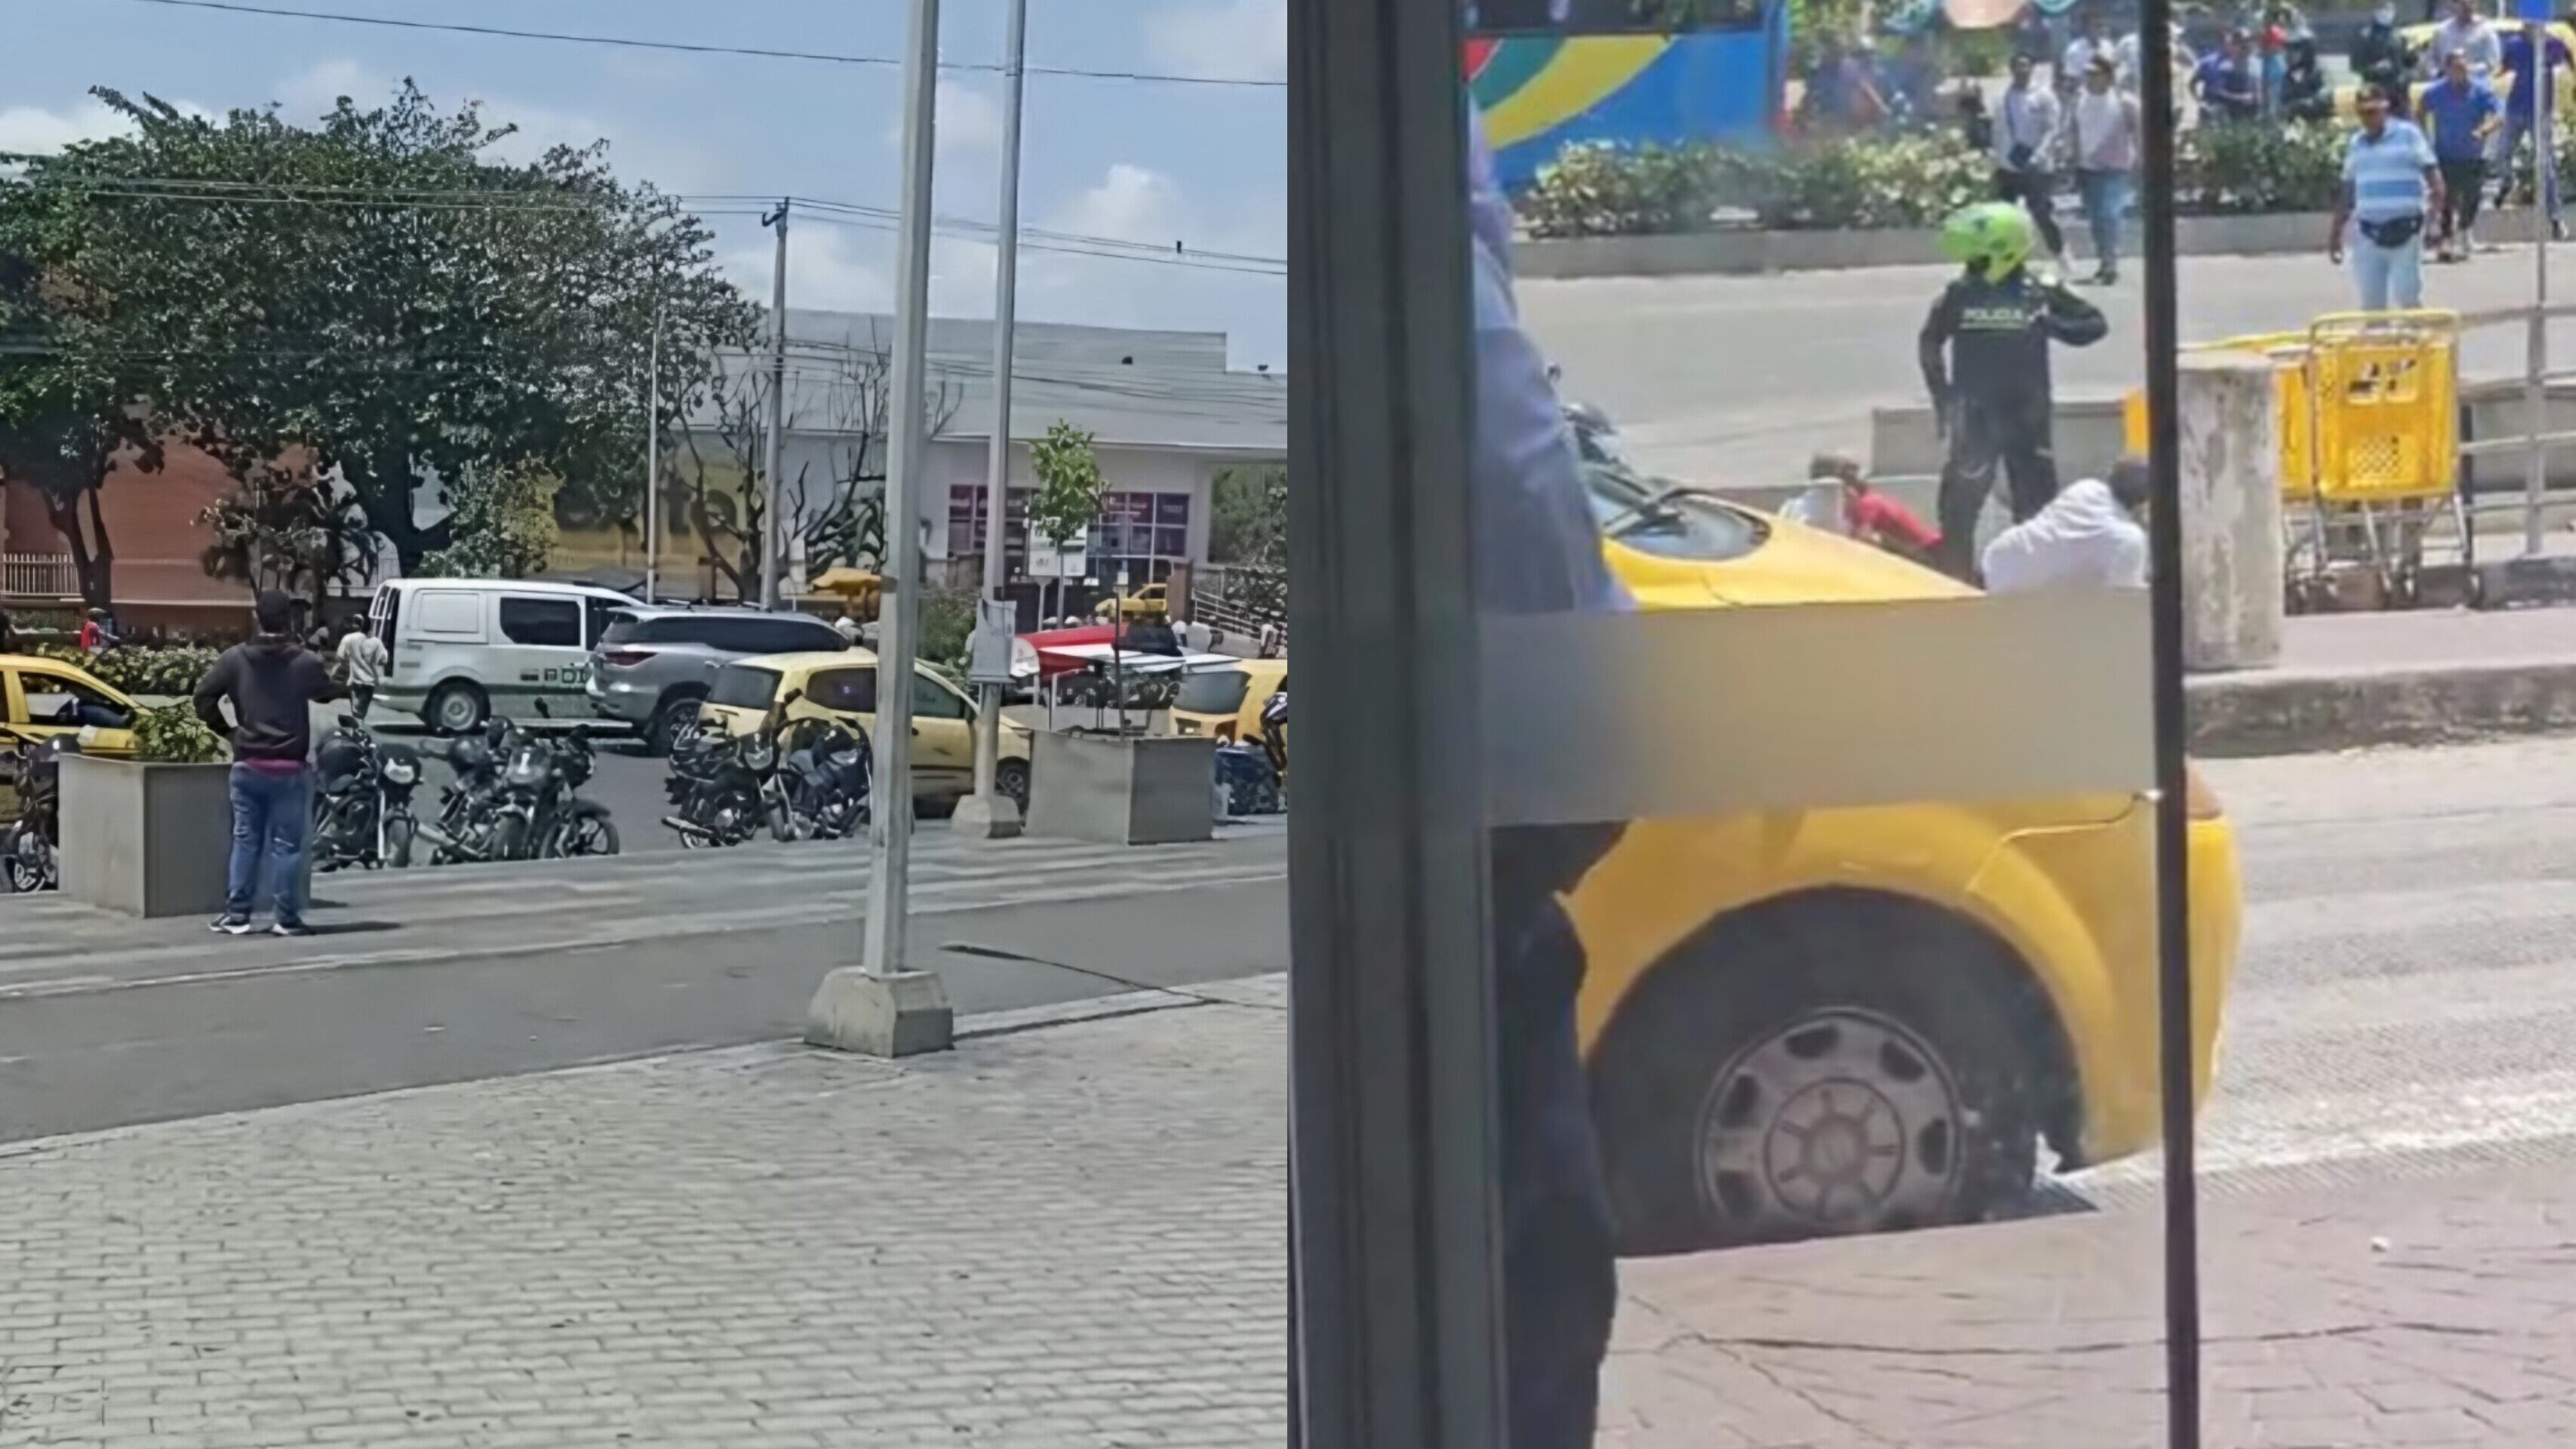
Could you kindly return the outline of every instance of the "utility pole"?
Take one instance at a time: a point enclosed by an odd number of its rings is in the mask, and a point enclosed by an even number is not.
[[[664,305],[657,299],[648,363],[648,461],[644,499],[645,536],[644,601],[649,605],[658,599],[658,556],[660,544],[658,505],[659,408],[661,399],[659,368],[664,320]]]
[[[784,563],[785,499],[782,483],[782,448],[785,417],[785,362],[787,342],[787,280],[790,201],[783,198],[777,210],[764,217],[764,224],[775,224],[776,240],[773,286],[773,346],[764,469],[766,497],[765,525],[762,543],[761,607],[770,611],[781,607],[780,585]]]
[[[2549,253],[2557,210],[2555,170],[2557,154],[2551,113],[2556,74],[2547,61],[2550,38],[2546,6],[2525,5],[2526,28],[2530,57],[2531,116],[2534,279],[2533,306],[2527,335],[2526,410],[2531,441],[2526,452],[2524,555],[2536,559],[2545,552],[2543,512],[2547,486],[2548,450],[2540,440],[2547,431],[2549,359],[2548,331]]]
[[[993,418],[988,445],[982,585],[985,598],[998,606],[1006,597],[1006,528],[1015,342],[1015,305],[1027,0],[1011,0],[1009,11],[998,224],[993,377]],[[1022,825],[1017,804],[997,793],[997,779],[1002,687],[995,682],[980,685],[974,747],[973,795],[959,805],[951,823],[958,832],[990,839],[1018,836]]]
[[[870,874],[863,965],[830,972],[808,1009],[807,1042],[875,1056],[898,1056],[947,1049],[953,1041],[953,1013],[936,973],[908,970],[906,909],[913,806],[911,759],[914,673],[921,599],[921,499],[935,123],[934,101],[938,51],[939,0],[912,0],[905,66],[902,185],[890,405],[890,446],[886,535],[890,591],[878,649]]]

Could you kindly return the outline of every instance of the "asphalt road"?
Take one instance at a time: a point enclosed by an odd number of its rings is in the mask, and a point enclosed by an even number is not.
[[[1523,281],[1518,288],[1524,318],[1564,372],[1566,395],[1595,402],[1617,418],[1641,465],[1698,482],[1769,485],[1795,481],[1816,449],[1832,447],[1867,455],[1871,407],[1922,401],[1915,341],[1928,307],[1951,273],[1943,267],[1912,267],[1738,277]],[[2189,342],[2304,327],[2316,316],[2353,305],[2347,274],[2325,261],[2321,250],[2311,256],[2184,258],[2180,269],[2181,332]],[[2134,273],[2117,288],[2087,292],[2110,314],[2111,334],[2091,349],[2056,351],[2059,391],[2124,391],[2143,379],[2141,295]],[[2428,269],[2427,304],[2470,311],[2527,302],[2533,273],[2530,248],[2483,253],[2469,264]],[[2476,376],[2519,374],[2527,335],[2519,326],[2478,330],[2463,341],[2463,371]],[[2576,321],[2552,325],[2552,356],[2576,358]],[[2552,248],[2553,265],[2564,279],[2576,265],[2576,245]]]
[[[860,956],[867,856],[860,843],[762,844],[730,851],[321,877],[313,919],[320,934],[308,941],[212,938],[201,921],[119,922],[52,897],[0,897],[0,1141],[795,1035],[821,975]],[[1032,840],[976,846],[929,824],[915,843],[911,960],[939,969],[961,1014],[1039,1005],[1118,991],[1279,971],[1287,966],[1285,828],[1269,823],[1231,829],[1221,843],[1136,850]],[[1020,954],[1052,965],[947,950],[956,944]]]
[[[2547,739],[2472,747],[2206,762],[2203,768],[2238,824],[2249,907],[2239,971],[2228,1000],[2217,1088],[2203,1118],[2198,1166],[2215,1191],[2292,1184],[2333,1192],[2339,1185],[2482,1166],[2576,1162],[2576,891],[2576,739]],[[2153,1185],[2160,1165],[2150,1157],[2082,1175],[2075,1185],[2100,1196]]]

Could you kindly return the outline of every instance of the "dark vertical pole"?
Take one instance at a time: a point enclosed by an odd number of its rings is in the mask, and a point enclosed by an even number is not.
[[[2188,892],[2187,807],[2184,750],[2188,727],[2183,679],[2182,550],[2179,479],[2177,266],[2173,207],[2175,130],[2170,0],[2141,0],[2140,62],[2144,135],[2144,320],[2153,506],[2150,519],[2153,703],[2157,785],[2154,856],[2158,930],[2161,1081],[2163,1099],[2166,1323],[2170,1449],[2199,1449],[2201,1415],[2197,1189],[2194,1156],[2194,1047]]]
[[[1479,741],[1459,738],[1458,700],[1479,697],[1467,488],[1472,354],[1464,99],[1458,5],[1430,0],[1298,0],[1290,14],[1290,297],[1292,626],[1297,643],[1297,769],[1327,786],[1301,794],[1291,842],[1291,1226],[1298,1443],[1305,1449],[1493,1449],[1503,1443],[1497,1173]]]

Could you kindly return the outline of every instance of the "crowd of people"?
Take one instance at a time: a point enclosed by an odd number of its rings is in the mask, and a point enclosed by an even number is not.
[[[2411,43],[2392,4],[2382,3],[2351,37],[2346,56],[2356,127],[2344,146],[2343,185],[2329,256],[2352,266],[2358,300],[2365,309],[2420,305],[2422,261],[2456,262],[2472,256],[2480,211],[2509,201],[2528,163],[2540,76],[2555,81],[2576,58],[2555,33],[2535,48],[2522,26],[2498,24],[2480,13],[2477,0],[2433,0],[2445,13],[2420,44]],[[2138,94],[2142,40],[2111,4],[2082,7],[2062,22],[2029,5],[2009,30],[2008,76],[1999,89],[1973,79],[1951,85],[1938,32],[1927,25],[1885,47],[1850,38],[1820,44],[1796,113],[1805,135],[1847,135],[1886,127],[1956,125],[1994,164],[1994,195],[2028,211],[2041,249],[2065,271],[2069,253],[2058,213],[2064,191],[2075,191],[2093,244],[2092,282],[2116,283],[2121,232],[2143,148]],[[2176,27],[2173,42],[2179,124],[2331,123],[2339,108],[2314,29],[2296,6],[2284,4],[2228,22]],[[2566,237],[2554,165],[2542,166],[2537,200],[2555,237]]]

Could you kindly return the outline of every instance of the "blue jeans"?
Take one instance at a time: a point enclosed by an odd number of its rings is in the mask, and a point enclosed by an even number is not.
[[[2348,240],[2351,268],[2357,289],[2360,311],[2420,308],[2422,304],[2422,231],[2399,247],[2386,247],[2372,241],[2355,228]]]
[[[278,921],[291,924],[302,920],[301,869],[309,838],[312,812],[312,772],[307,765],[285,773],[270,773],[236,762],[229,773],[233,828],[228,868],[227,915],[248,918],[254,905],[260,860],[264,852],[269,860],[269,891]]]
[[[2128,207],[2131,182],[2127,172],[2116,170],[2079,169],[2076,173],[2081,197],[2094,245],[2097,264],[2106,271],[2115,266],[2122,221]]]
[[[2528,170],[2515,165],[2516,155],[2531,132],[2531,118],[2528,107],[2509,108],[2504,124],[2497,135],[2493,160],[2494,173],[2498,180],[2500,200]],[[2555,164],[2543,165],[2543,202],[2546,213],[2554,221],[2560,214],[2560,202]]]

